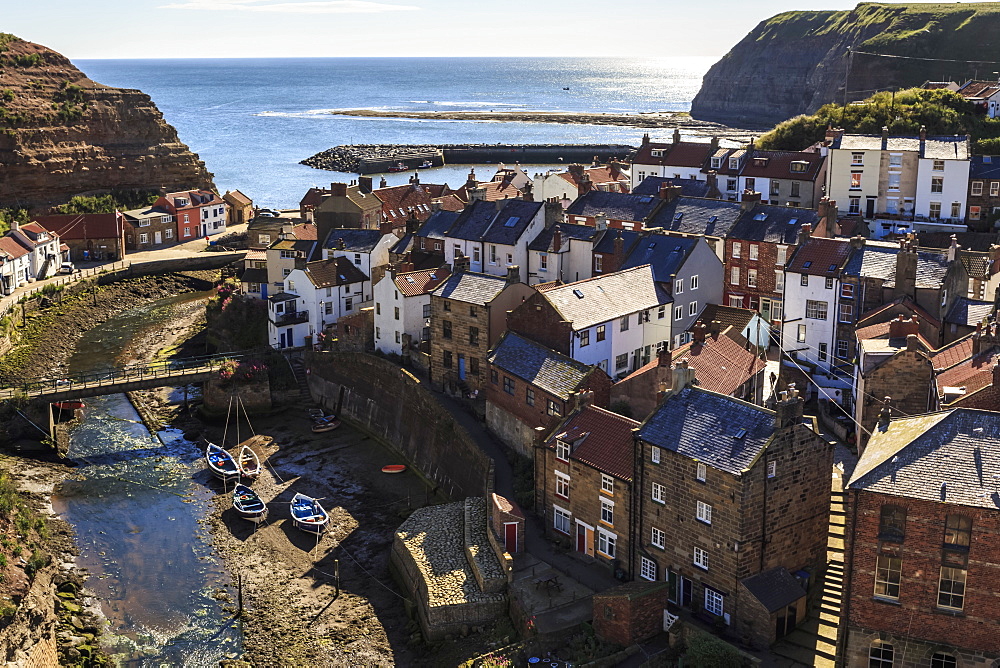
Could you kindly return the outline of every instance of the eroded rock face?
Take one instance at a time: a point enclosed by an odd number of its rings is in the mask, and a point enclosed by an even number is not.
[[[917,57],[913,59],[854,55],[847,86],[849,100],[864,99],[876,91],[920,86],[924,81],[952,80],[962,82],[977,75],[975,66],[921,59],[982,60],[982,53],[995,51],[1000,33],[1000,13],[994,4],[957,4],[951,5],[861,3],[854,10],[795,12],[782,13],[760,23],[705,75],[702,87],[693,101],[691,113],[695,118],[745,127],[766,128],[795,115],[814,112],[825,103],[843,103],[849,51]],[[985,66],[978,71],[979,78],[988,78]]]
[[[38,209],[67,201],[71,196],[120,189],[155,189],[163,187],[170,191],[192,188],[215,187],[204,163],[179,140],[176,130],[167,123],[148,95],[138,90],[113,88],[92,81],[63,56],[42,46],[0,34],[0,207],[27,207]]]

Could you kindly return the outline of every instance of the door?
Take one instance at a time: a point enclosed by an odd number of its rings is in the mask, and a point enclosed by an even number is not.
[[[466,376],[465,363],[465,356],[462,354],[458,354],[458,371],[460,380],[465,380]]]
[[[771,300],[766,298],[761,300],[760,313],[761,318],[766,322],[771,322]]]
[[[293,338],[293,328],[288,328],[286,333],[286,337],[287,347],[294,347]]]
[[[281,348],[285,348],[286,347],[285,334],[283,331],[282,333],[280,333],[279,343],[279,347]]]
[[[587,544],[586,540],[587,530],[583,524],[577,523],[577,534],[576,551],[582,553],[586,553],[586,548]]]
[[[681,605],[690,609],[693,597],[693,584],[691,580],[683,576],[680,576]]]
[[[517,533],[518,523],[504,523],[505,541],[505,550],[510,554],[514,554],[518,552]]]
[[[157,230],[154,234],[154,241],[157,245],[162,243],[162,232]]]
[[[795,605],[792,605],[778,611],[776,619],[775,636],[776,641],[794,631],[797,623],[797,609]]]
[[[668,571],[667,577],[668,583],[668,600],[673,603],[678,604],[681,599],[679,587],[679,577],[677,573],[673,571]]]
[[[875,210],[876,198],[869,197],[866,202],[866,211],[865,218],[869,219],[874,218]]]

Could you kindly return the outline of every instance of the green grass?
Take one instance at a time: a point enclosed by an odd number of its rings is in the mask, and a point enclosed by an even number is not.
[[[0,32],[0,52],[6,51],[11,43],[23,41],[18,37],[12,34]]]

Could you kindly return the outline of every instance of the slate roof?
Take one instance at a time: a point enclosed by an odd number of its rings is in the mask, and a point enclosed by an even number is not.
[[[992,314],[994,303],[990,302],[971,300],[965,297],[959,297],[954,304],[945,318],[946,322],[970,326],[974,326],[978,323],[982,322]]]
[[[239,280],[244,283],[268,283],[267,274],[267,270],[262,268],[246,268]]]
[[[1000,180],[1000,156],[987,156],[975,155],[970,157],[970,180]]]
[[[798,247],[788,263],[786,271],[792,273],[826,276],[837,276],[851,257],[852,245],[846,240],[839,240],[816,237],[811,237]]]
[[[702,240],[698,237],[675,237],[658,234],[653,234],[640,239],[634,246],[619,269],[624,270],[648,264],[652,267],[654,280],[661,282],[670,282],[672,274],[677,274],[687,258],[696,246]]]
[[[719,321],[723,329],[732,326],[737,333],[742,333],[757,314],[756,310],[713,304],[706,304],[696,319],[709,326],[712,321]]]
[[[420,228],[415,236],[436,239],[445,239],[448,231],[455,223],[461,215],[461,212],[447,211],[443,209],[432,214]]]
[[[583,329],[673,301],[668,293],[655,282],[653,270],[648,264],[634,268],[571,283],[545,291],[544,296],[566,321],[571,322],[574,330]]]
[[[384,236],[379,230],[359,229],[332,229],[326,240],[326,248],[333,250],[341,250],[358,253],[370,253]],[[339,244],[342,239],[344,243],[344,248],[340,249]]]
[[[499,277],[485,274],[469,272],[462,272],[457,274],[453,274],[430,293],[436,296],[484,306],[494,299],[507,285],[506,277]]]
[[[306,263],[305,273],[316,287],[327,287],[355,283],[369,280],[367,276],[347,258],[342,256],[335,258]]]
[[[785,151],[778,151],[753,149],[751,157],[746,160],[740,175],[744,177],[786,179],[793,179],[805,181],[815,181],[826,157],[813,152]],[[806,163],[805,171],[792,171],[791,167],[793,163]],[[759,164],[761,160],[767,160],[764,165]]]
[[[693,142],[679,141],[670,143],[648,143],[640,147],[632,161],[633,165],[638,164],[651,164],[701,168],[716,149],[708,142]],[[661,156],[653,157],[652,150],[659,150],[663,152]]]
[[[450,275],[449,268],[430,269],[401,273],[397,273],[394,282],[401,294],[408,297],[429,293]]]
[[[807,595],[806,591],[801,586],[799,582],[783,567],[776,567],[741,580],[742,584],[761,604],[771,614],[784,608]]]
[[[900,249],[898,243],[871,241],[867,241],[862,251],[853,255],[845,270],[848,275],[882,279],[886,287],[894,287],[896,276],[896,256]],[[947,257],[943,252],[917,249],[916,288],[939,289],[943,283],[948,267]]]
[[[493,221],[497,214],[497,208],[493,202],[481,201],[475,201],[466,206],[449,229],[445,231],[444,237],[478,241],[481,240]]]
[[[686,358],[690,367],[695,369],[697,381],[700,388],[726,395],[732,395],[742,385],[766,367],[766,363],[723,332],[716,336],[707,336],[704,344],[692,342],[679,347],[672,352],[672,361],[676,363]]]
[[[576,391],[594,368],[525,338],[511,331],[507,331],[487,355],[487,360],[503,371],[513,375],[539,388],[564,400],[568,400],[571,394]]]
[[[508,245],[515,245],[544,204],[540,202],[530,202],[519,199],[511,199],[505,201],[501,209],[497,211],[491,224],[482,237],[482,241],[486,243]]]
[[[647,220],[663,200],[653,196],[629,194],[591,190],[573,202],[566,210],[566,216],[578,216],[595,217],[600,214],[606,215],[608,219],[641,223]]]
[[[658,197],[660,190],[662,184],[667,183],[681,187],[680,196],[704,198],[708,196],[710,188],[708,182],[694,179],[681,179],[652,176],[648,176],[632,190],[632,194],[636,195]]]
[[[555,229],[560,228],[562,239],[562,250],[568,249],[568,240],[572,239],[583,240],[592,240],[597,236],[598,232],[595,227],[586,225],[577,225],[565,223],[558,223],[542,230],[528,246],[529,250],[548,252],[552,251],[552,240]]]
[[[814,232],[820,219],[818,212],[811,209],[765,205],[757,205],[752,211],[740,217],[727,236],[731,238],[752,241],[761,241],[779,244],[796,244],[801,225],[809,223]]]
[[[151,206],[143,208],[139,208],[121,212],[130,222],[154,218],[159,218],[165,216],[173,216],[168,210],[158,208]]]
[[[941,159],[964,160],[968,159],[970,154],[968,136],[964,135],[944,136],[928,136],[923,143],[918,136],[900,136],[890,135],[886,141],[879,135],[844,134],[834,142],[833,148],[849,150],[879,150],[916,152],[921,157],[931,159]]]
[[[570,458],[584,463],[598,470],[623,480],[631,481],[633,477],[633,434],[632,430],[640,426],[638,422],[595,406],[588,406],[582,410],[571,416],[561,425],[558,431],[547,443],[547,447],[554,448],[556,438],[572,443],[583,436],[583,441],[571,451]]]
[[[742,214],[740,203],[721,200],[686,197],[678,197],[672,201],[665,204],[647,224],[647,227],[656,228],[688,234],[701,234],[721,238],[727,237]]]
[[[697,388],[688,387],[665,400],[640,428],[638,435],[645,442],[705,463],[717,469],[733,474],[738,474],[748,469],[772,437],[774,430],[774,413],[737,399]],[[735,438],[743,430],[747,431],[741,438]]]
[[[631,251],[634,245],[642,236],[641,232],[612,228],[608,228],[597,233],[594,238],[593,253],[614,253],[614,242],[617,237],[621,236],[623,243],[623,252],[627,254]]]
[[[876,428],[848,483],[849,489],[865,490],[896,496],[967,506],[995,509],[1000,508],[1000,495],[996,488],[996,479],[1000,479],[1000,413],[964,408],[891,420],[887,428]]]

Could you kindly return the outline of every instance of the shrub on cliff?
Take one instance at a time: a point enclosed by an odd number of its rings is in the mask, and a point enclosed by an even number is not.
[[[55,212],[65,214],[111,213],[117,210],[125,210],[147,206],[156,201],[158,194],[152,191],[136,190],[119,190],[108,194],[93,196],[74,196],[66,203],[55,208]]]
[[[893,94],[888,92],[878,93],[861,102],[846,105],[826,104],[812,115],[801,115],[783,122],[757,140],[758,148],[779,150],[801,150],[823,139],[827,127],[843,128],[847,133],[880,134],[883,127],[888,127],[890,134],[915,135],[923,125],[930,135],[970,134],[974,139],[1000,137],[1000,120],[985,118],[972,104],[956,93],[946,90],[927,90],[914,88]]]

